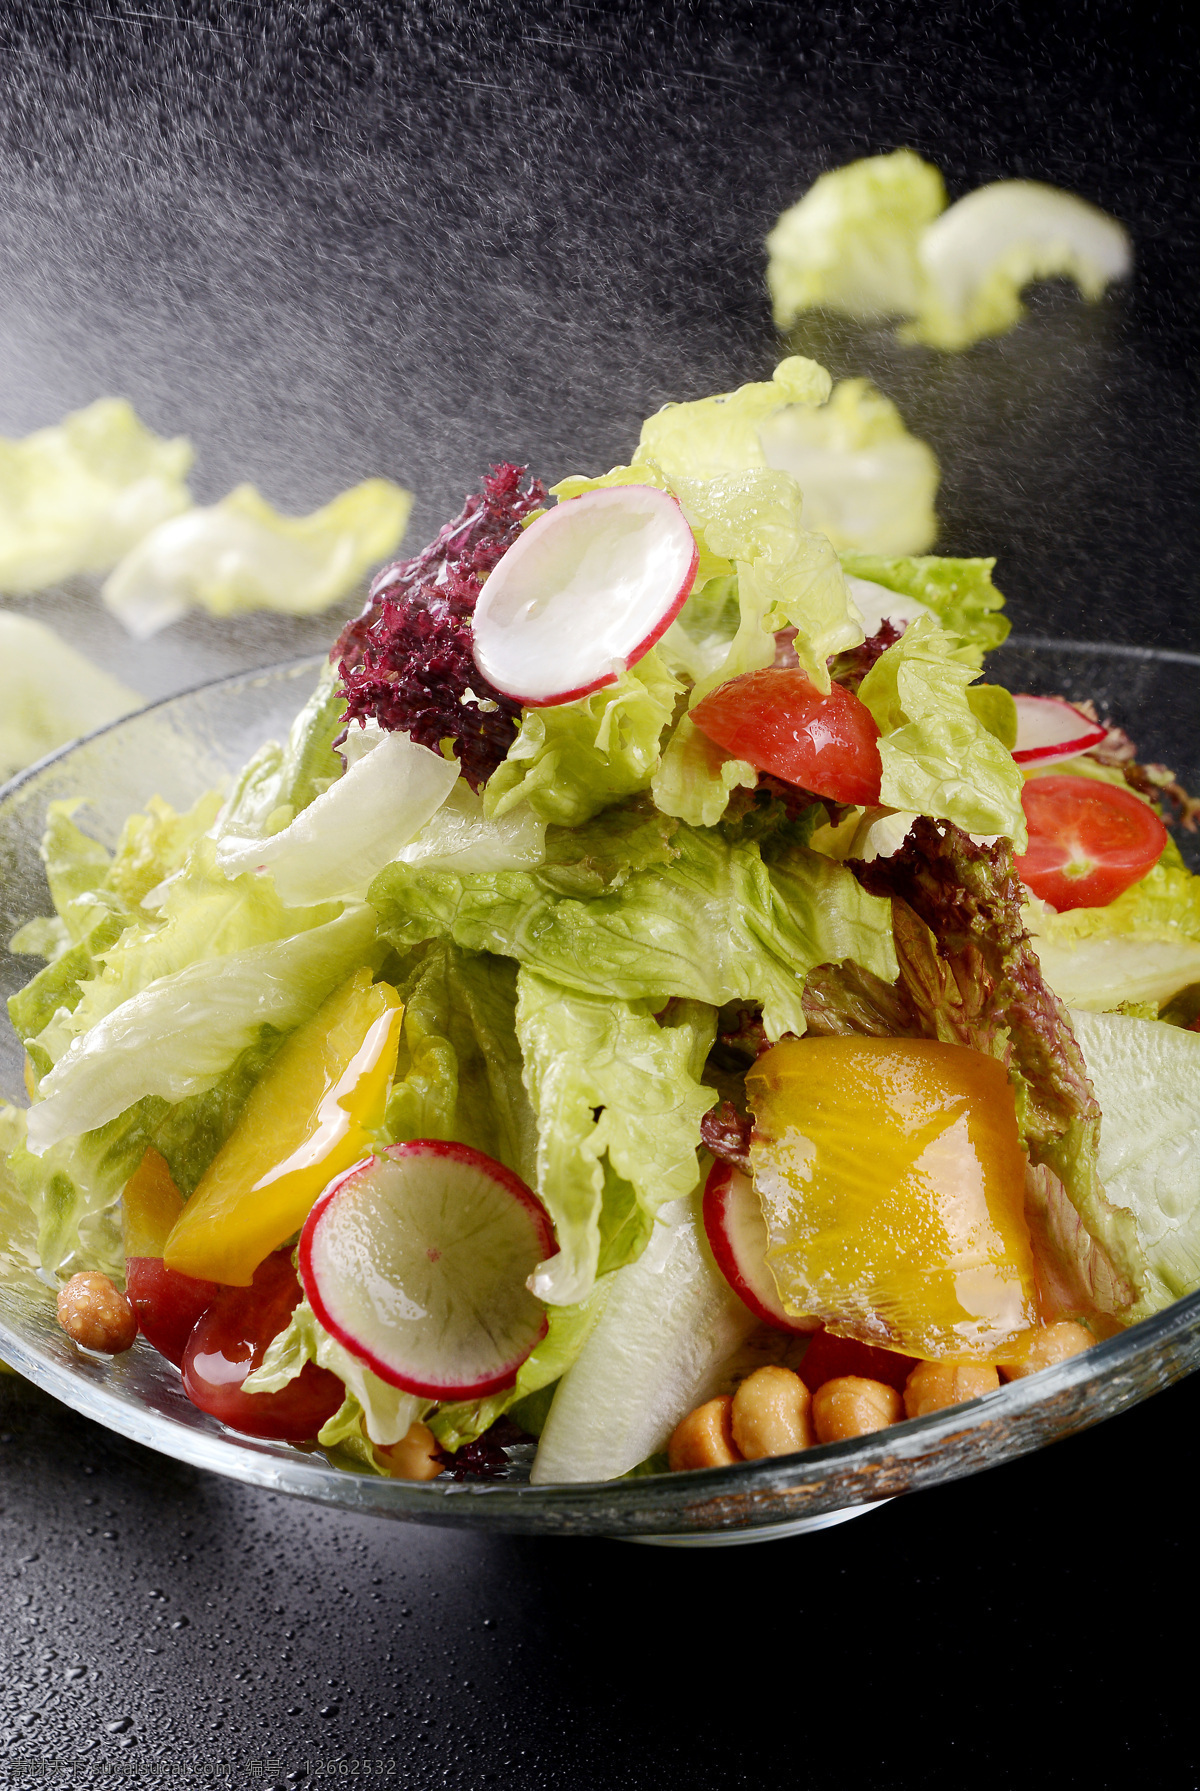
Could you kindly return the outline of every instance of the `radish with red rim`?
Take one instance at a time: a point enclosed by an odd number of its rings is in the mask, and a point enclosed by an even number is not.
[[[478,671],[497,690],[528,707],[560,705],[611,684],[654,646],[678,613],[692,588],[698,562],[697,544],[679,505],[671,495],[653,486],[631,485],[599,489],[557,505],[526,527],[487,577],[473,616],[473,654]]]
[[[507,1168],[473,1148],[442,1140],[420,1140],[396,1145],[361,1162],[332,1183],[313,1208],[301,1234],[297,1261],[305,1291],[322,1326],[384,1381],[403,1390],[435,1400],[479,1398],[508,1386],[547,1329],[546,1310],[525,1285],[536,1266],[558,1250],[550,1220],[534,1194]]]
[[[810,1333],[820,1328],[820,1319],[797,1318],[785,1312],[766,1258],[769,1237],[759,1198],[751,1178],[731,1164],[717,1161],[708,1175],[703,1200],[703,1224],[717,1265],[735,1293],[760,1320],[774,1328],[795,1333]]]
[[[1104,739],[1108,729],[1062,698],[1021,694],[1014,697],[1017,713],[1017,738],[1012,755],[1017,764],[1033,766],[1046,764],[1077,756],[1088,751]]]

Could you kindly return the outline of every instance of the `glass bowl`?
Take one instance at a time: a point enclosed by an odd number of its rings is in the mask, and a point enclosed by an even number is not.
[[[89,1418],[169,1456],[250,1483],[375,1515],[511,1532],[590,1534],[692,1544],[750,1541],[822,1527],[901,1493],[966,1476],[1095,1424],[1150,1396],[1200,1364],[1200,1293],[1062,1365],[1003,1387],[984,1399],[852,1441],[729,1468],[595,1484],[537,1487],[522,1483],[528,1466],[514,1459],[507,1478],[495,1481],[411,1483],[333,1469],[319,1453],[236,1436],[189,1404],[175,1369],[142,1341],[113,1362],[78,1352],[56,1324],[53,1290],[0,1241],[0,1356],[40,1387]],[[82,797],[86,828],[112,845],[126,816],[156,792],[179,808],[228,778],[266,738],[282,734],[310,691],[320,660],[309,659],[231,678],[170,699],[68,747],[12,780],[0,793],[0,939],[51,908],[38,846],[49,801]],[[1016,689],[1094,698],[1103,710],[1132,730],[1145,757],[1170,762],[1185,783],[1200,783],[1200,738],[1194,692],[1200,656],[1016,638],[989,659],[989,674]],[[9,1099],[22,1098],[22,1051],[5,1019],[0,1045],[0,1085]],[[2,953],[5,996],[27,981],[35,961]]]

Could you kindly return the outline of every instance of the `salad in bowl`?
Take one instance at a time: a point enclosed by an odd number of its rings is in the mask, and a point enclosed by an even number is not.
[[[177,812],[153,788],[109,850],[72,800],[51,803],[41,850],[55,914],[31,918],[12,943],[45,963],[10,1003],[31,1104],[4,1109],[5,1208],[81,1359],[156,1349],[193,1405],[236,1435],[323,1450],[337,1469],[407,1481],[526,1477],[545,1488],[795,1458],[982,1400],[1122,1334],[1200,1285],[1200,887],[1170,835],[1196,804],[1087,703],[1011,692],[986,677],[985,657],[1008,634],[990,560],[841,554],[804,520],[800,486],[767,452],[779,415],[827,400],[828,376],[794,356],[768,381],[651,416],[628,465],[553,487],[502,464],[420,554],[381,570],[285,740],[265,742],[232,784]]]

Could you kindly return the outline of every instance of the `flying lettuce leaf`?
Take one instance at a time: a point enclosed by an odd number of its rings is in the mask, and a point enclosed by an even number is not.
[[[774,413],[761,424],[760,437],[769,466],[791,473],[803,491],[805,525],[826,535],[838,551],[885,555],[925,553],[939,530],[934,505],[939,479],[938,462],[931,448],[908,431],[897,407],[863,378],[839,381],[825,406],[793,405]]]
[[[578,825],[619,799],[648,788],[660,759],[659,744],[682,688],[653,648],[612,684],[570,703],[525,710],[517,738],[485,787],[484,813],[497,821],[524,803],[540,819],[562,825]]]
[[[394,551],[404,531],[412,501],[411,494],[386,479],[370,479],[346,491],[306,517],[292,518],[279,513],[249,484],[239,486],[213,507],[193,509],[156,526],[117,566],[101,591],[105,604],[138,639],[148,638],[196,606],[222,617],[260,608],[304,616],[321,612],[352,592],[370,569]]]
[[[970,659],[931,618],[921,617],[909,624],[900,640],[883,654],[862,681],[858,693],[881,731],[879,747],[882,763],[881,800],[886,806],[952,821],[966,832],[1009,837],[1022,852],[1027,840],[1021,797],[1023,778],[1011,755],[972,711],[966,690],[978,674]]]
[[[1152,1003],[1156,1009],[1193,984],[1200,983],[1200,879],[1186,868],[1174,842],[1169,839],[1160,860],[1146,875],[1103,908],[1084,907],[1060,913],[1035,898],[1028,899],[1024,915],[1045,977],[1060,998],[1073,1008],[1100,1011],[1115,1009],[1126,1003]]]
[[[74,739],[142,708],[145,699],[91,662],[42,623],[18,614],[0,613],[0,781]]]
[[[719,834],[681,825],[671,841],[677,857],[632,873],[621,886],[584,901],[563,897],[551,879],[537,872],[453,875],[397,864],[385,868],[368,891],[384,935],[402,950],[429,938],[449,937],[462,946],[515,958],[545,979],[584,996],[650,1002],[656,1011],[673,996],[718,1006],[733,1000],[760,1002],[770,1037],[805,1028],[800,995],[805,971],[813,965],[853,958],[889,981],[896,975],[886,909],[864,893],[844,866],[801,847],[768,867],[753,841],[728,842]]]
[[[108,397],[66,417],[61,424],[39,430],[19,441],[0,438],[0,593],[36,591],[82,573],[105,573],[151,530],[190,505],[185,479],[193,458],[191,444],[181,437],[164,441],[146,427],[126,400]]]
[[[924,284],[917,250],[923,230],[946,208],[945,186],[939,171],[910,150],[901,149],[889,154],[862,159],[821,175],[799,201],[783,213],[767,238],[767,281],[778,327],[788,330],[802,313],[815,307],[840,312],[867,324],[917,312]]]
[[[859,552],[844,552],[840,555],[844,571],[856,579],[866,580],[917,601],[935,615],[942,627],[962,644],[977,649],[976,665],[981,665],[983,654],[1004,643],[1011,626],[1003,614],[1004,596],[992,583],[993,558],[960,559],[938,556],[897,558]]]
[[[1024,314],[1020,293],[1031,282],[1061,277],[1072,279],[1085,299],[1097,301],[1111,282],[1127,277],[1133,261],[1128,233],[1116,220],[1074,195],[1034,181],[1013,180],[990,183],[961,198],[923,232],[917,249],[922,279],[915,321],[900,332],[903,340],[956,351],[984,337],[1001,334],[1013,328]]]
[[[624,1249],[604,1267],[617,1267],[641,1252],[659,1206],[695,1187],[701,1117],[714,1102],[714,1092],[701,1086],[700,1076],[715,1035],[715,1012],[698,1001],[673,1002],[658,1020],[646,1002],[578,994],[523,967],[519,974],[516,1026],[538,1129],[536,1187],[555,1225],[559,1252],[540,1265],[531,1282],[532,1292],[552,1305],[574,1305],[587,1297],[600,1270],[604,1220],[619,1212]],[[621,1185],[606,1187],[604,1157]]]

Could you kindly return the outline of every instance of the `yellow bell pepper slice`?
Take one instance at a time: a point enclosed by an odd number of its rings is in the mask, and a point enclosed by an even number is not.
[[[168,1269],[233,1286],[250,1286],[254,1271],[269,1253],[292,1237],[329,1181],[372,1151],[397,1058],[402,1010],[399,995],[387,984],[372,984],[369,969],[358,970],[285,1042],[253,1090],[235,1128],[210,1165],[171,1232],[162,1256]]]
[[[166,1161],[156,1149],[148,1147],[141,1162],[125,1186],[122,1197],[122,1221],[125,1258],[161,1258],[167,1240],[183,1211],[184,1202]]]

